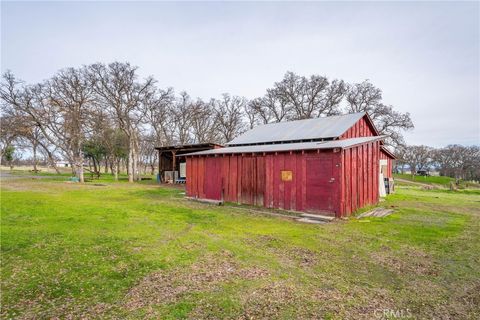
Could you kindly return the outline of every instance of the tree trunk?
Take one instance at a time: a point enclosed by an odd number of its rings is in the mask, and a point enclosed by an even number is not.
[[[37,143],[44,149],[47,154],[48,158],[48,161],[52,167],[53,167],[57,174],[60,174],[60,172],[57,166],[56,165],[55,160],[52,153],[50,151],[46,146],[41,143]]]
[[[98,176],[99,167],[98,169],[97,164],[97,160],[96,162],[95,158],[92,158],[93,166],[94,170],[93,170],[95,174],[96,175]]]
[[[35,143],[33,143],[33,169],[36,174],[38,172],[37,165],[37,144]]]
[[[74,168],[74,173],[77,178],[78,178],[80,183],[84,183],[85,182],[84,177],[84,171],[83,167],[84,159],[83,155],[81,151],[76,151],[78,152],[72,152],[71,161],[73,162],[72,167],[73,170]]]
[[[104,160],[105,162],[104,173],[106,173],[107,175],[108,171],[108,163],[109,163],[107,158],[106,156]]]
[[[134,178],[133,157],[133,150],[130,145],[129,151],[128,154],[128,163],[127,168],[128,180],[131,184],[132,183],[134,182]]]
[[[138,155],[136,150],[134,148],[133,153],[133,163],[132,167],[133,171],[133,177],[134,181],[139,181],[140,174],[139,170],[138,161]]]
[[[80,163],[79,167],[78,168],[78,177],[80,181],[80,183],[84,183],[85,182],[84,177],[83,163]]]
[[[117,181],[118,181],[120,169],[120,160],[118,159],[116,163],[116,166],[114,172],[114,180]]]
[[[60,171],[57,166],[52,154],[48,151],[47,150],[48,160],[50,163],[50,164],[54,169],[56,173],[56,174],[60,174]]]
[[[49,157],[51,162],[52,167],[53,167],[56,172],[56,174],[60,174],[60,172],[57,166],[56,165],[55,161]]]
[[[129,172],[129,182],[131,182],[138,181],[140,177],[139,173],[138,162],[138,148],[137,137],[135,133],[130,134],[129,153],[129,169],[131,169],[131,172]]]
[[[118,181],[118,176],[119,164],[119,160],[115,160],[115,159],[110,162],[110,169],[115,181]]]

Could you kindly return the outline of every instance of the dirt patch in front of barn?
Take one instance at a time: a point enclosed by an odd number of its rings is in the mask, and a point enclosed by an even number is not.
[[[130,311],[150,306],[174,302],[188,294],[199,292],[208,292],[213,290],[223,283],[238,280],[252,280],[265,277],[269,274],[265,269],[254,266],[243,266],[235,260],[229,252],[225,252],[219,256],[209,256],[194,264],[189,267],[156,272],[149,275],[142,279],[137,285],[130,289],[125,298],[125,307]]]
[[[320,319],[322,318],[316,306],[308,303],[309,297],[298,287],[287,280],[275,280],[277,281],[264,282],[259,286],[251,287],[238,296],[238,307],[233,315],[229,316],[229,319],[276,319],[283,318],[306,319]],[[218,319],[218,314],[221,314],[222,310],[217,310],[218,306],[209,299],[197,301],[196,306],[189,315],[189,319]]]
[[[371,253],[371,257],[373,262],[382,266],[393,272],[400,274],[412,274],[419,275],[434,276],[438,274],[438,266],[430,255],[419,249],[409,247],[404,249],[402,253],[396,252],[397,253],[392,252],[390,248],[384,247],[382,250]]]
[[[284,241],[269,235],[260,235],[256,237],[245,239],[244,242],[253,247],[266,251],[275,257],[285,265],[297,265],[305,268],[314,267],[318,262],[319,258],[317,252],[307,248],[298,246],[290,246]]]

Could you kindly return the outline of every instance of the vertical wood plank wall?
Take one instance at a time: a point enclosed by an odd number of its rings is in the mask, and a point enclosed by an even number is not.
[[[187,170],[186,193],[191,197],[217,200],[298,211],[323,212],[326,208],[337,216],[346,216],[364,206],[377,203],[379,199],[379,159],[388,159],[388,177],[392,177],[392,169],[393,159],[379,147],[381,143],[377,141],[334,152],[334,150],[303,151],[271,153],[243,154],[207,156],[187,156]],[[364,116],[338,138],[343,139],[378,135],[368,117]],[[330,173],[326,174],[307,172],[317,167],[327,166],[332,168]],[[292,181],[281,181],[281,170],[292,171]],[[315,203],[317,196],[328,201],[328,206]],[[310,186],[308,192],[306,186]]]
[[[362,118],[358,121],[341,136],[340,139],[345,139],[358,137],[375,136],[377,135],[374,129],[369,122],[366,117],[365,115],[363,118]]]
[[[388,178],[392,178],[393,176],[392,171],[393,173],[393,160],[387,153],[382,150],[380,150],[380,159],[386,159],[387,161],[387,173],[386,177]]]
[[[187,171],[186,194],[191,197],[210,199],[290,210],[315,212],[315,208],[307,207],[307,194],[306,187],[309,176],[307,170],[306,159],[331,159],[333,167],[332,176],[335,182],[319,191],[319,195],[329,194],[333,209],[331,213],[337,216],[345,216],[364,206],[378,202],[378,183],[380,150],[379,141],[335,152],[331,150],[302,152],[291,152],[259,154],[244,154],[209,156],[191,156],[187,158]],[[292,171],[292,181],[281,181],[281,170]],[[324,206],[317,210],[325,213]]]
[[[344,216],[349,214],[364,206],[377,203],[379,199],[379,178],[379,157],[380,155],[379,142],[374,142],[343,150],[342,155],[343,159],[342,176],[342,190],[340,215]]]

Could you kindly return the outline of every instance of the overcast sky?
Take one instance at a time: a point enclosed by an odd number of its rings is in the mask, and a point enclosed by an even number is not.
[[[10,69],[20,78],[28,82],[42,81],[60,68],[97,62],[128,61],[139,67],[142,76],[153,75],[159,82],[159,86],[188,91],[191,96],[208,99],[226,92],[251,98],[260,96],[289,70],[302,75],[318,74],[353,82],[360,82],[367,79],[383,90],[384,102],[403,112],[410,112],[416,128],[405,135],[408,143],[441,146],[453,143],[480,144],[480,31],[478,2],[450,3],[446,2],[398,3],[385,2],[349,3],[345,2],[287,3],[208,3],[114,2],[1,2],[1,70]]]

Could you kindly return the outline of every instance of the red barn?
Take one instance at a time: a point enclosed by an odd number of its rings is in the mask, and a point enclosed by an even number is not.
[[[385,192],[383,176],[391,177],[391,163],[394,158],[392,154],[382,146],[385,136],[380,136],[366,112],[346,115],[277,123],[259,126],[241,135],[222,148],[186,154],[187,169],[186,195],[194,198],[214,200],[336,216],[345,216],[364,206],[377,203],[381,193]],[[386,160],[387,165],[382,167],[380,159]]]

